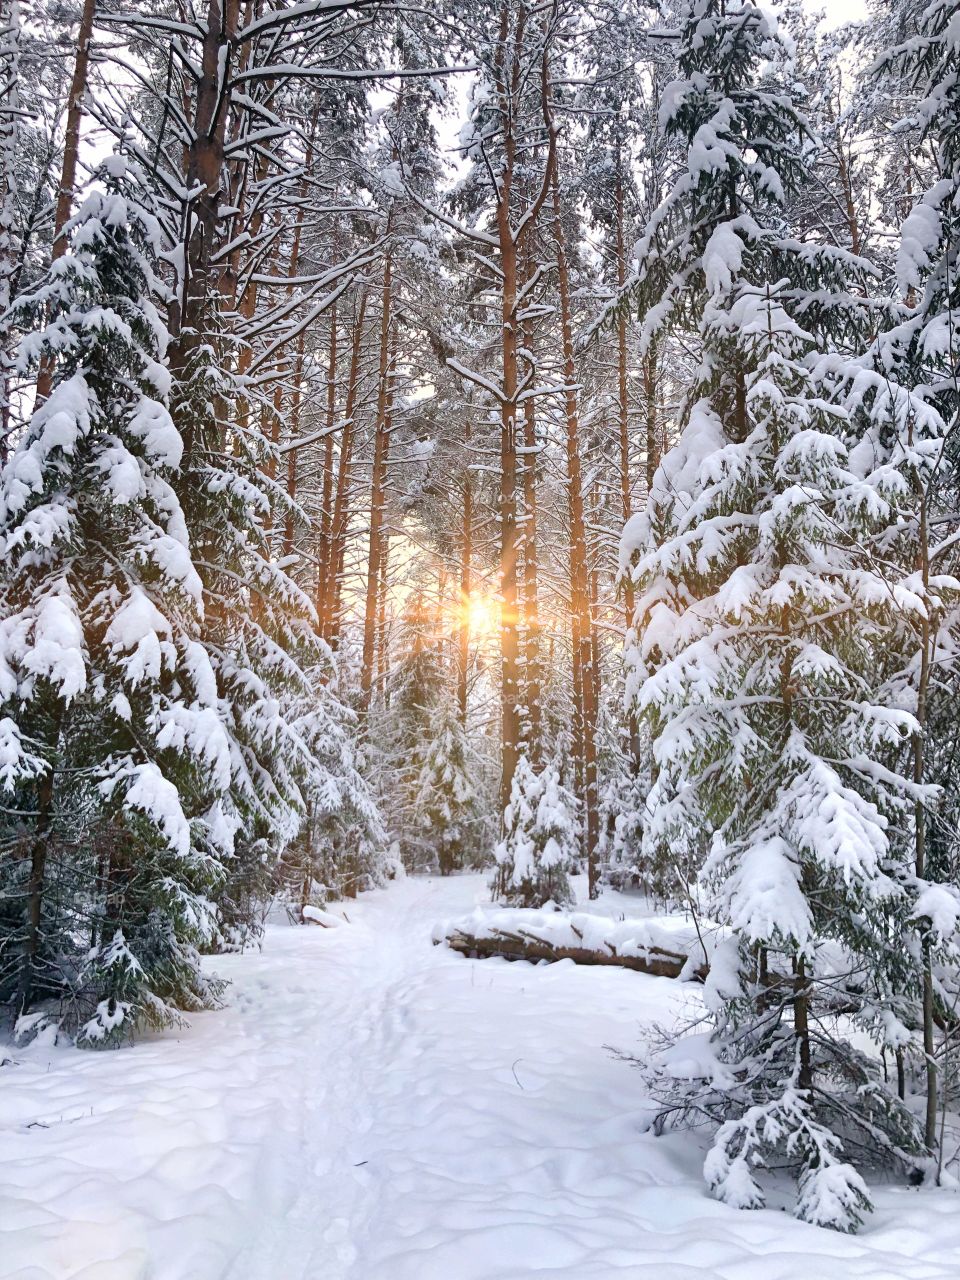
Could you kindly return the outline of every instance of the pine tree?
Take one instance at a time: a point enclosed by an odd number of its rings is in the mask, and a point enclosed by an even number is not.
[[[511,797],[504,816],[504,835],[495,850],[497,869],[494,885],[495,896],[507,905],[539,908],[549,902],[568,906],[573,900],[567,875],[574,869],[579,850],[579,826],[576,800],[561,783],[557,770],[548,764],[540,773],[535,772],[524,754],[518,760],[511,790]]]
[[[716,1196],[742,1208],[764,1203],[756,1172],[770,1152],[784,1153],[798,1174],[797,1216],[820,1225],[852,1230],[869,1204],[865,1184],[843,1155],[844,1145],[909,1164],[921,1147],[911,1117],[882,1087],[875,1064],[844,1041],[837,1018],[850,1003],[871,1032],[899,1037],[913,979],[911,964],[892,943],[909,912],[909,862],[892,833],[912,807],[912,783],[897,767],[896,753],[917,724],[882,679],[901,612],[924,609],[903,568],[893,571],[882,551],[910,479],[904,456],[878,466],[863,439],[867,424],[902,439],[918,404],[841,353],[864,337],[872,318],[856,263],[846,252],[791,239],[783,222],[784,201],[802,186],[809,133],[784,87],[760,78],[780,57],[771,22],[753,5],[696,0],[682,11],[678,80],[666,92],[666,126],[687,145],[687,165],[640,242],[637,294],[647,342],[673,324],[698,329],[702,363],[685,404],[682,435],[657,472],[646,516],[627,531],[627,548],[639,552],[638,644],[631,655],[636,704],[651,724],[657,770],[647,840],[690,850],[709,841],[703,872],[715,914],[731,931],[713,961],[705,997],[713,1023],[708,1060],[677,1105],[722,1120],[704,1171]],[[831,941],[843,947],[851,972],[842,979],[828,962]],[[848,375],[860,396],[839,390]]]

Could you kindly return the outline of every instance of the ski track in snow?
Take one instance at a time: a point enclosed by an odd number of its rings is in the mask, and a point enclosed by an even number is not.
[[[131,1050],[96,1053],[56,1048],[2,1049],[13,1062],[0,1070],[0,1277],[4,1280],[511,1280],[534,1275],[552,1280],[946,1280],[960,1271],[960,1199],[947,1190],[876,1189],[877,1211],[856,1238],[803,1225],[779,1209],[737,1213],[709,1199],[702,1186],[702,1139],[688,1133],[658,1139],[640,1132],[645,1113],[639,1076],[603,1046],[640,1050],[644,1025],[671,1020],[695,988],[620,970],[470,961],[429,943],[436,920],[461,914],[486,896],[481,876],[401,882],[346,906],[351,923],[335,929],[271,927],[263,953],[217,958],[211,965],[233,981],[226,1010],[197,1016],[187,1031],[145,1039]]]

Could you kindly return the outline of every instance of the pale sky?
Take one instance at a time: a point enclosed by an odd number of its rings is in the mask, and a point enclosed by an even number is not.
[[[848,21],[857,20],[866,16],[866,5],[865,0],[818,0],[804,0],[805,7],[813,11],[821,11],[825,14],[827,27],[834,27]]]

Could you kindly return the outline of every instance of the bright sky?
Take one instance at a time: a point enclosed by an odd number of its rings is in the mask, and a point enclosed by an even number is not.
[[[841,25],[842,23],[863,18],[867,13],[866,0],[818,0],[804,0],[804,6],[812,12],[822,11],[825,16],[825,25],[829,28]]]

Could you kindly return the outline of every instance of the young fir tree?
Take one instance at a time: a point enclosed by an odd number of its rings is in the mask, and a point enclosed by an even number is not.
[[[465,728],[449,699],[443,699],[437,709],[425,748],[423,765],[420,771],[415,810],[435,847],[440,873],[446,875],[462,867],[472,842],[470,828],[477,800],[468,759],[469,748]]]
[[[141,1021],[158,1027],[177,1019],[177,1012],[214,1003],[219,987],[201,975],[196,948],[214,931],[210,898],[232,846],[233,826],[222,808],[231,773],[231,748],[208,655],[198,640],[202,593],[184,517],[172,484],[184,447],[166,406],[170,377],[162,362],[167,338],[153,301],[161,292],[152,267],[158,228],[139,203],[137,179],[117,157],[103,167],[104,192],[91,194],[68,227],[69,245],[38,290],[20,304],[21,325],[38,324],[21,344],[21,372],[45,358],[53,370],[51,395],[34,411],[0,480],[0,542],[3,558],[0,657],[7,849],[15,851],[12,876],[23,919],[4,921],[2,986],[22,1015],[47,997],[69,997],[82,1041],[115,1040]]]
[[[449,693],[450,673],[442,648],[440,617],[435,607],[425,602],[424,593],[418,589],[407,603],[399,627],[402,650],[386,682],[388,704],[380,718],[377,734],[368,747],[378,762],[391,818],[391,832],[399,838],[407,870],[435,870],[438,851],[434,846],[434,834],[425,826],[421,809],[423,773],[430,752],[436,718]]]
[[[657,774],[649,799],[648,842],[690,851],[706,838],[710,848],[702,871],[715,915],[730,929],[711,966],[705,1001],[714,1026],[697,1068],[683,1084],[671,1079],[671,1052],[661,1064],[672,1108],[721,1121],[704,1173],[716,1196],[741,1208],[764,1203],[757,1172],[771,1155],[798,1171],[797,1216],[820,1225],[853,1230],[869,1203],[865,1185],[844,1152],[909,1162],[920,1148],[916,1124],[880,1082],[877,1063],[844,1042],[840,1011],[899,1042],[916,966],[893,942],[909,915],[911,867],[891,833],[911,809],[915,790],[896,766],[897,751],[917,722],[883,683],[888,645],[903,611],[924,608],[906,576],[880,557],[908,484],[904,457],[880,464],[859,445],[866,423],[899,436],[921,406],[838,353],[859,339],[870,319],[848,284],[858,265],[846,251],[796,242],[783,227],[783,203],[803,182],[807,130],[783,87],[760,78],[763,66],[782,59],[769,18],[750,3],[691,0],[681,14],[679,78],[665,94],[664,123],[687,146],[687,164],[641,240],[635,293],[648,342],[673,325],[698,332],[702,362],[686,403],[681,438],[657,472],[646,513],[626,527],[625,550],[638,556],[637,644],[630,656],[636,705],[651,725]],[[831,404],[840,371],[850,371],[860,392]]]
[[[655,863],[649,862],[644,849],[644,809],[652,781],[646,770],[632,771],[628,765],[612,771],[601,794],[601,831],[598,849],[604,882],[617,889],[636,887],[649,896],[664,901],[677,893],[676,876],[665,857]]]
[[[511,790],[511,798],[504,815],[504,834],[494,851],[497,869],[493,887],[495,896],[507,906],[540,907],[549,902],[567,906],[573,899],[567,875],[575,869],[579,848],[579,824],[576,799],[561,783],[558,771],[548,764],[537,774],[524,753],[518,759]]]
[[[255,914],[277,889],[296,919],[301,919],[304,905],[318,906],[383,884],[390,870],[385,854],[386,838],[377,804],[364,774],[364,760],[356,745],[356,716],[339,702],[331,685],[332,661],[327,653],[324,661],[308,674],[315,684],[292,707],[291,728],[305,743],[312,761],[302,787],[303,817],[293,838],[278,850],[270,829],[249,849],[247,858],[236,859],[228,865],[226,881],[217,901],[223,944],[234,950],[259,936],[260,926]]]

